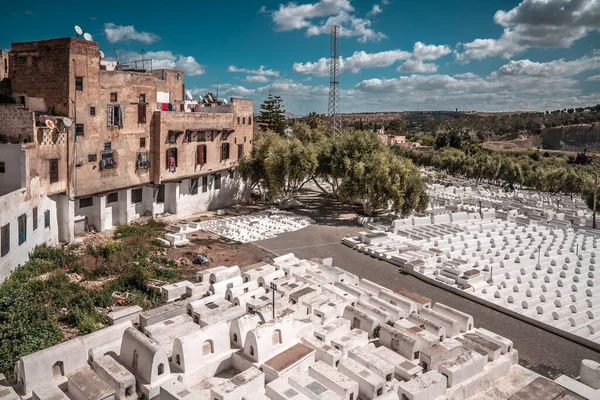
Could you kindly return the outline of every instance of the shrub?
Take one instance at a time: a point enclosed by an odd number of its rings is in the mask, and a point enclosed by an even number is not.
[[[123,251],[123,245],[119,242],[114,241],[101,244],[96,246],[88,245],[86,252],[90,255],[107,259],[110,255],[119,253],[119,252]]]
[[[128,225],[117,225],[114,236],[117,239],[121,239],[132,236],[143,236],[150,237],[154,235],[163,230],[166,224],[163,222],[152,219],[142,224],[135,223]]]

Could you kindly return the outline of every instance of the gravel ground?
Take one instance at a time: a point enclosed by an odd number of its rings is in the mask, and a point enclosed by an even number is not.
[[[323,258],[332,257],[335,265],[391,289],[404,288],[418,293],[474,316],[475,327],[484,327],[512,340],[519,353],[519,364],[553,380],[562,374],[575,378],[579,376],[581,359],[592,359],[600,362],[600,354],[585,347],[516,319],[424,282],[413,276],[401,273],[395,265],[375,259],[344,246],[340,242],[345,235],[365,230],[346,220],[341,223],[331,223],[336,220],[329,215],[327,220],[295,232],[285,233],[276,238],[261,241],[254,244],[278,255],[293,253],[298,257],[308,259],[315,257]]]

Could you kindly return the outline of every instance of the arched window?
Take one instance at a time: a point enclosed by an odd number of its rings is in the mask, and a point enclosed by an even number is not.
[[[133,354],[132,363],[132,368],[135,372],[137,369],[138,365],[138,361],[139,355],[137,351],[138,350],[134,350]]]
[[[175,361],[177,365],[181,365],[180,356],[178,353],[175,358]]]
[[[164,372],[164,364],[162,363],[161,362],[158,366],[158,374],[159,376],[163,374]]]
[[[250,355],[253,356],[254,356],[254,350],[253,346],[250,346]]]
[[[274,346],[282,343],[281,330],[277,329],[273,332],[272,337],[272,343]]]
[[[53,379],[56,379],[61,377],[64,376],[64,365],[62,361],[57,361],[52,367]]]
[[[236,333],[234,333],[233,336],[233,340],[236,344],[238,340],[238,337]]]
[[[210,354],[214,353],[214,349],[213,342],[210,340],[208,340],[204,342],[202,348],[202,352],[203,356],[206,356]]]

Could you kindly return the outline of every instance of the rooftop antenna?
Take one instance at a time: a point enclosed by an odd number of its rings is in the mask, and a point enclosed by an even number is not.
[[[219,93],[219,83],[217,83],[216,97],[215,101],[218,101]]]
[[[330,125],[334,134],[340,134],[342,130],[341,118],[339,114],[340,99],[339,84],[339,46],[340,26],[334,24],[331,28],[331,42],[330,47],[331,47],[330,70],[330,86],[328,108],[328,112],[330,120]]]
[[[78,39],[83,33],[83,31],[81,27],[77,25],[75,25],[74,28],[76,32],[77,36]]]
[[[92,35],[86,32],[86,33],[83,34],[84,39],[87,41],[93,41],[93,39]]]

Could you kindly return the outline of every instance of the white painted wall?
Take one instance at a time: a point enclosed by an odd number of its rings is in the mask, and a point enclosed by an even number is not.
[[[71,242],[74,238],[74,227],[75,205],[75,201],[70,200],[67,196],[63,195],[51,196],[57,204],[57,216],[59,236],[59,241],[67,243]]]
[[[37,245],[46,244],[50,246],[59,244],[59,234],[57,215],[57,204],[56,200],[45,196],[27,200],[26,195],[24,191],[19,191],[0,197],[0,226],[4,226],[9,223],[10,235],[10,249],[7,255],[0,258],[0,283],[4,281],[16,267],[25,263],[29,258],[29,253],[32,252]],[[24,213],[27,216],[26,227],[26,240],[23,244],[19,245],[18,230],[18,223],[17,218]],[[38,209],[38,225],[36,231],[33,230],[33,209],[36,205]],[[50,227],[45,229],[44,222],[44,211],[50,210]]]
[[[190,194],[191,179],[184,179],[179,186],[179,194],[176,207],[177,215],[183,218],[191,215],[209,210],[214,210],[232,205],[247,200],[248,195],[243,183],[236,172],[233,178],[229,178],[229,173],[225,172],[221,174],[221,189],[215,191],[215,186],[211,175],[209,175],[207,192],[202,193],[202,177],[199,178],[199,183],[198,194],[194,195]]]
[[[0,144],[0,162],[4,162],[5,166],[5,172],[0,174],[0,195],[4,195],[14,191],[25,187],[26,176],[25,169],[25,151],[22,150],[22,144]]]

